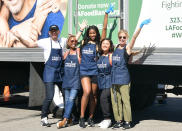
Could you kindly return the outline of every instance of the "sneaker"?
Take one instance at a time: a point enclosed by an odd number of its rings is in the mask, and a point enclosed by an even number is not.
[[[85,128],[86,128],[85,122],[84,118],[80,118],[79,125],[80,127]]]
[[[90,127],[94,127],[95,126],[94,122],[92,118],[89,118],[88,121],[88,126]]]
[[[62,120],[64,121],[61,121],[57,123],[57,127],[58,129],[61,128],[67,127],[67,120]]]
[[[51,126],[49,122],[48,121],[47,117],[45,117],[41,119],[41,126],[51,127],[49,126]]]
[[[100,127],[100,128],[105,129],[106,129],[111,126],[111,120],[109,119],[105,120],[104,120]]]
[[[125,130],[126,129],[130,129],[131,127],[131,123],[129,122],[125,122],[122,129]]]
[[[98,124],[99,128],[102,124],[102,122],[103,124],[105,120],[103,120]]]
[[[123,122],[119,121],[115,123],[112,128],[114,129],[115,128],[119,128],[123,126]]]

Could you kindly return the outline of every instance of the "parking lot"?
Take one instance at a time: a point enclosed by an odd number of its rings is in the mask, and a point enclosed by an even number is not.
[[[166,99],[166,103],[164,104],[160,104],[156,101],[153,105],[141,111],[139,111],[133,112],[133,128],[128,130],[135,131],[181,131],[182,129],[182,97],[179,97],[168,94],[169,97]],[[19,104],[14,104],[2,105],[0,108],[0,131],[47,131],[45,130],[54,131],[59,129],[56,128],[56,123],[59,119],[52,118],[51,115],[49,120],[52,124],[51,127],[41,127],[40,124],[40,108],[29,108],[28,109],[27,104],[23,103]],[[69,127],[60,129],[59,130],[70,131],[77,131],[81,130],[90,131],[100,131],[101,129],[97,126],[93,128],[89,127],[82,129],[77,125]],[[108,131],[112,131],[114,129],[109,128]],[[122,129],[118,129],[116,130],[120,130]]]

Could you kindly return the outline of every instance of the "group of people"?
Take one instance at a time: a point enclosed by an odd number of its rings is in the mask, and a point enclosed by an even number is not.
[[[83,39],[80,43],[80,47],[78,49],[77,45],[79,38],[84,30],[87,26],[87,23],[84,21],[80,26],[80,31],[75,35],[70,34],[67,39],[58,37],[60,33],[60,26],[56,24],[50,25],[48,33],[50,37],[42,39],[36,42],[23,42],[23,45],[27,47],[40,47],[44,49],[45,66],[43,74],[43,80],[45,84],[46,96],[42,108],[41,120],[42,126],[50,126],[48,119],[49,108],[54,96],[54,85],[56,84],[63,89],[64,95],[64,111],[63,120],[57,123],[57,128],[62,128],[68,125],[70,121],[70,118],[75,99],[80,89],[82,88],[83,92],[81,100],[81,109],[79,123],[79,127],[86,128],[85,117],[85,113],[88,104],[89,108],[88,125],[92,127],[95,125],[94,120],[94,114],[96,107],[98,99],[98,88],[100,92],[100,105],[103,116],[104,119],[97,125],[102,128],[107,128],[111,126],[112,121],[112,114],[114,114],[114,118],[115,122],[112,128],[121,128],[127,129],[131,128],[132,116],[131,112],[130,99],[130,77],[127,65],[129,58],[132,53],[132,49],[134,45],[136,39],[144,25],[150,23],[150,19],[144,20],[141,24],[139,28],[131,39],[131,40],[127,45],[127,41],[129,37],[127,30],[119,30],[118,35],[119,44],[115,47],[111,39],[106,38],[108,14],[112,11],[114,6],[110,5],[105,14],[102,32],[101,36],[97,27],[93,25],[88,27],[86,31]]]

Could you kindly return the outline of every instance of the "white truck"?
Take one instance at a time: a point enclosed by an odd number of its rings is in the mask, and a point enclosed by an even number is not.
[[[89,25],[93,24],[97,25],[100,30],[102,29],[102,24],[105,11],[111,2],[114,6],[114,13],[109,14],[108,27],[108,33],[107,37],[110,37],[117,45],[117,32],[123,28],[128,30],[131,37],[143,19],[151,18],[152,22],[143,28],[142,31],[136,41],[134,50],[142,50],[139,54],[131,57],[129,64],[129,67],[131,75],[131,101],[133,109],[140,109],[152,104],[157,93],[158,84],[167,84],[174,85],[174,90],[167,90],[168,92],[172,92],[176,94],[181,94],[181,88],[178,87],[182,82],[181,76],[182,72],[182,51],[182,17],[181,12],[182,4],[182,0],[109,0],[69,0],[68,5],[67,17],[66,17],[64,26],[65,32],[75,34],[78,29],[78,23],[84,19],[88,19]],[[20,48],[2,48],[0,51],[0,84],[19,84],[28,85],[30,94],[29,97],[29,106],[36,106],[41,105],[44,95],[43,91],[44,87],[42,80],[42,74],[44,65],[43,62],[43,50],[38,48],[32,49]]]
[[[153,21],[148,25],[143,28],[142,31],[137,39],[135,44],[134,49],[139,50],[143,49],[142,53],[132,57],[129,64],[131,73],[132,82],[131,99],[134,104],[133,106],[136,108],[142,108],[152,103],[155,97],[157,90],[158,84],[163,84],[172,85],[175,87],[172,89],[160,90],[160,93],[165,91],[173,93],[177,95],[182,93],[180,86],[182,82],[181,76],[182,70],[182,63],[181,59],[182,53],[182,17],[181,12],[182,4],[182,0],[138,0],[136,1],[131,0],[127,1],[124,1],[124,5],[123,3],[125,17],[123,23],[124,21],[124,28],[130,29],[129,30],[131,37],[133,33],[138,27],[142,20],[149,18]]]

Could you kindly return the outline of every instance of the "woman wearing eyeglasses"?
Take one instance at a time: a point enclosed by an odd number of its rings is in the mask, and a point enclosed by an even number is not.
[[[123,127],[123,129],[127,129],[131,128],[131,124],[132,118],[131,114],[130,97],[129,93],[130,91],[130,77],[127,65],[129,58],[130,54],[131,56],[133,46],[134,46],[136,38],[137,38],[141,30],[144,25],[150,23],[151,21],[152,20],[148,19],[142,22],[139,29],[136,32],[129,43],[127,45],[126,43],[128,39],[128,32],[125,30],[120,30],[118,33],[119,44],[117,46],[112,56],[112,69],[111,74],[112,80],[111,97],[112,105],[114,116],[116,122],[113,127],[114,128],[118,128]]]

